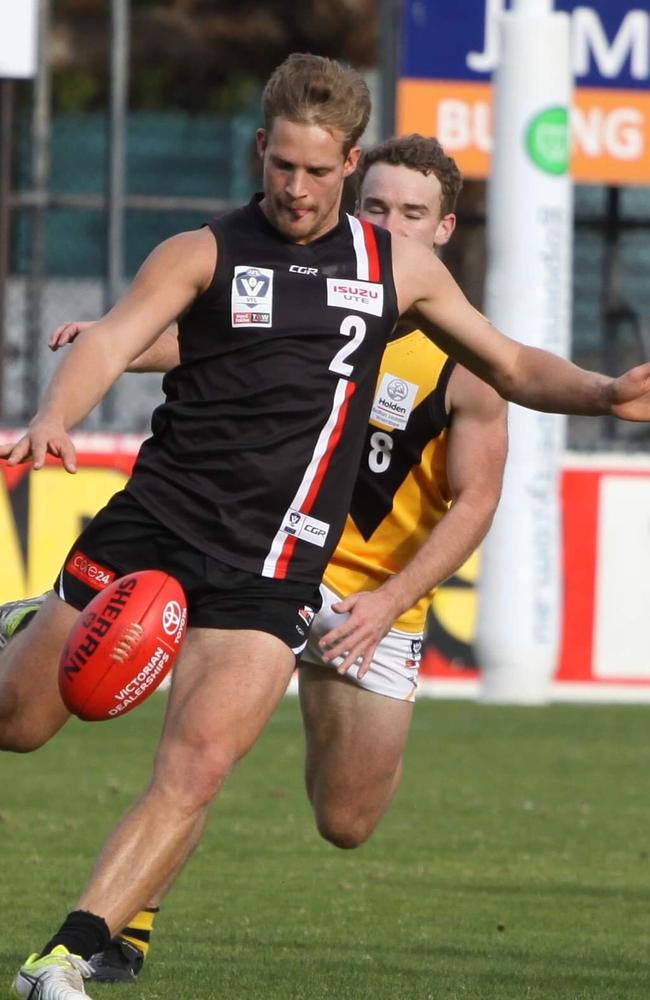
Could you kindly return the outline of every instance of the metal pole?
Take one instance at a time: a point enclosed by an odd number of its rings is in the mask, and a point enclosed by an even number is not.
[[[130,0],[112,0],[111,11],[111,88],[110,97],[108,193],[107,246],[107,275],[105,295],[105,309],[109,310],[119,297],[124,274],[124,208],[125,186],[126,134],[128,99],[129,63],[129,34]]]
[[[128,105],[130,0],[111,0],[111,78],[108,150],[107,235],[107,264],[104,303],[104,313],[115,304],[121,293],[124,274],[124,231],[126,132]],[[103,424],[111,423],[115,415],[114,389],[101,402],[100,417]]]
[[[13,108],[13,81],[8,79],[0,79],[0,419],[4,418],[4,380],[6,369],[6,311],[10,248],[10,210]]]
[[[606,191],[606,203],[605,242],[603,264],[603,280],[601,306],[603,321],[603,369],[609,375],[620,374],[617,362],[619,326],[621,300],[620,281],[620,194],[618,186],[609,186]],[[610,442],[616,439],[618,432],[617,420],[609,416],[605,421],[604,436]]]
[[[382,141],[394,136],[396,124],[396,92],[399,73],[399,49],[400,27],[402,4],[401,0],[380,0],[380,122],[379,120]]]
[[[24,359],[23,390],[23,417],[27,420],[31,415],[39,395],[39,365],[42,312],[42,302],[45,273],[44,263],[46,244],[45,217],[48,191],[50,163],[51,101],[51,76],[48,45],[50,16],[50,0],[38,0],[38,30],[37,35],[38,71],[35,79],[31,134],[32,146],[31,156],[32,188],[35,202],[31,215],[30,269],[27,284],[26,319],[26,339]]]

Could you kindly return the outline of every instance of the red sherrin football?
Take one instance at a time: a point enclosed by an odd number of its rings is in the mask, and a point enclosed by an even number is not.
[[[187,602],[182,587],[174,578],[159,570],[146,570],[129,574],[116,580],[95,596],[81,614],[71,631],[63,651],[59,668],[59,687],[64,703],[71,712],[86,721],[98,721],[117,717],[133,709],[155,691],[170,670],[183,644],[187,620]]]

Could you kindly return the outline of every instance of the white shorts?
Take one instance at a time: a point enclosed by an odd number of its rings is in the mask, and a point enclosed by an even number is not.
[[[358,666],[354,665],[344,675],[361,687],[375,693],[400,700],[414,701],[422,648],[422,633],[408,633],[392,628],[377,647],[370,668],[360,680],[357,676]],[[332,604],[340,600],[339,596],[321,583],[322,607],[313,620],[308,643],[300,663],[335,669],[345,658],[341,656],[328,663],[323,659],[318,643],[322,636],[348,617],[332,611]]]

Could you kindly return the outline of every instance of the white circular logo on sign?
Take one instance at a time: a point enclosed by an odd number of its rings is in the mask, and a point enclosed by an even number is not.
[[[181,622],[182,614],[180,605],[177,601],[171,600],[165,606],[162,615],[162,622],[165,633],[169,635],[174,635],[177,631]]]

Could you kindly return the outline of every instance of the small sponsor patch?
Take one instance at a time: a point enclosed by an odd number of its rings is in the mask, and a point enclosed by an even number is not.
[[[181,636],[184,630],[186,612],[176,600],[170,600],[166,604],[162,612],[162,624],[164,632],[170,636],[177,636],[177,642]],[[177,635],[180,629],[180,636]]]
[[[288,534],[297,536],[300,539],[323,548],[329,531],[329,524],[295,510],[290,510],[287,514],[282,525],[282,530]]]
[[[370,416],[371,420],[381,423],[389,427],[402,430],[406,427],[415,402],[419,386],[389,373],[384,373],[376,392]]]
[[[258,268],[250,266],[235,266],[231,290],[231,321],[233,326],[271,327],[272,323],[273,271],[267,268]]]
[[[377,283],[335,278],[327,278],[327,302],[328,306],[344,308],[350,311],[363,312],[378,316],[382,316],[384,291],[382,284]]]
[[[310,626],[312,622],[315,615],[314,610],[308,606],[304,606],[298,610],[298,614],[300,618],[304,621],[307,626]]]
[[[79,550],[76,550],[68,560],[65,566],[65,571],[69,573],[84,583],[100,591],[113,582],[116,578],[116,573],[89,558]]]
[[[421,657],[422,645],[422,639],[415,639],[411,641],[411,657],[405,660],[405,666],[408,668],[417,668],[419,665]]]
[[[296,265],[289,265],[289,273],[294,273],[311,276],[314,276],[318,275],[318,269],[304,266]]]

